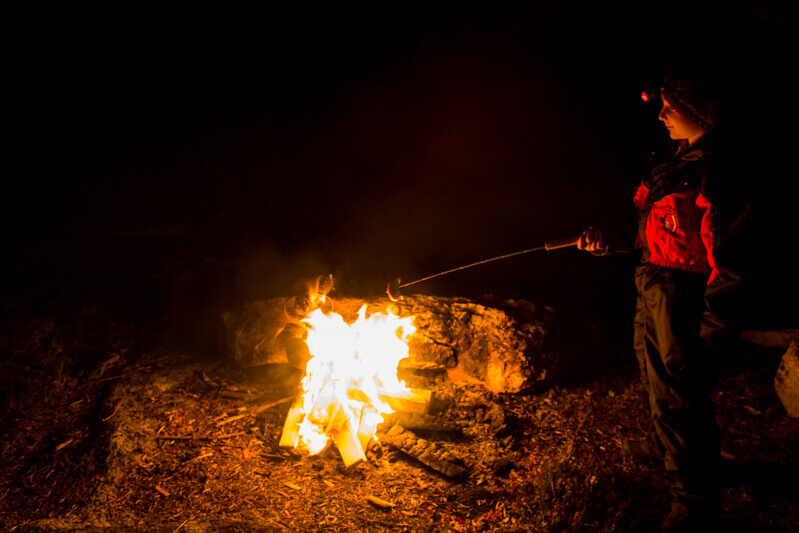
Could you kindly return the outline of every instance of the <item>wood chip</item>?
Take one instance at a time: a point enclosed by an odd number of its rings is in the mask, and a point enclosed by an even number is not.
[[[68,439],[67,441],[63,442],[56,446],[55,451],[58,451],[68,446],[73,443],[74,439]]]
[[[287,482],[284,482],[283,484],[288,487],[294,490],[301,490],[301,487],[295,484]]]
[[[154,488],[158,493],[165,497],[169,497],[170,495],[171,494],[157,484]]]
[[[366,496],[366,500],[370,503],[380,508],[387,509],[392,508],[397,505],[393,503],[370,495]]]

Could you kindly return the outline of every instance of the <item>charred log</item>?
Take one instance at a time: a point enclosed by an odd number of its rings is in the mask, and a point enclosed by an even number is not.
[[[461,431],[461,426],[455,422],[447,421],[435,416],[427,414],[401,412],[395,414],[384,416],[385,421],[383,426],[390,427],[395,424],[398,424],[407,430],[424,433],[446,433],[459,434]]]
[[[388,432],[379,436],[380,440],[389,444],[393,447],[410,456],[426,466],[454,480],[464,480],[468,475],[468,469],[455,457],[438,445],[432,442],[418,437],[398,424],[395,424]]]

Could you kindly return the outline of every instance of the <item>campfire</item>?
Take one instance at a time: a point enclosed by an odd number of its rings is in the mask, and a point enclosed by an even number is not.
[[[347,467],[366,459],[365,453],[371,441],[377,440],[376,430],[383,421],[383,415],[399,411],[407,413],[425,413],[430,403],[431,392],[409,389],[397,376],[398,363],[409,356],[408,339],[414,334],[413,317],[400,318],[389,309],[384,313],[373,313],[367,317],[367,305],[360,307],[357,320],[348,325],[341,315],[333,312],[326,313],[320,308],[313,311],[303,320],[308,330],[307,343],[311,358],[308,362],[302,384],[302,392],[287,414],[279,446],[305,449],[312,455],[323,452],[333,441]]]
[[[327,450],[337,451],[345,467],[387,456],[406,459],[454,481],[468,478],[471,466],[452,450],[452,443],[463,441],[462,424],[448,415],[453,400],[445,395],[438,398],[425,384],[436,384],[438,379],[484,387],[494,393],[517,393],[527,385],[546,382],[548,365],[558,356],[544,344],[550,312],[522,302],[510,302],[505,310],[461,299],[411,295],[395,303],[386,297],[369,300],[345,297],[333,301],[326,295],[332,287],[332,276],[322,277],[307,287],[305,294],[251,303],[225,315],[226,339],[233,359],[253,368],[287,364],[304,372],[300,393],[278,401],[293,402],[287,413],[280,416],[274,448],[302,450],[313,456]],[[271,402],[252,411],[256,414],[275,405]],[[398,378],[409,379],[410,387]],[[301,384],[299,375],[292,385]]]

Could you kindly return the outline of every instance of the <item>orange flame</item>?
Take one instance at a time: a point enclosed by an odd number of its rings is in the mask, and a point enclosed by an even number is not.
[[[400,318],[389,310],[386,314],[376,313],[367,318],[365,304],[358,312],[358,319],[349,326],[340,315],[333,313],[326,315],[318,308],[302,321],[309,325],[307,343],[312,359],[308,362],[302,384],[303,393],[301,407],[302,419],[299,424],[300,441],[312,455],[321,452],[329,445],[331,434],[349,423],[352,434],[363,435],[367,430],[369,438],[375,438],[374,430],[383,419],[381,414],[393,412],[391,408],[379,398],[378,390],[410,391],[397,376],[397,368],[400,361],[409,356],[408,339],[416,330],[412,323],[413,317]]]

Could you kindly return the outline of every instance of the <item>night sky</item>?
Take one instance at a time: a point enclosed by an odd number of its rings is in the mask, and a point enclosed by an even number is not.
[[[479,7],[394,3],[372,12],[367,8],[268,7],[266,12],[102,13],[98,21],[76,12],[20,17],[5,80],[10,87],[11,177],[6,199],[9,271],[20,277],[36,274],[155,279],[201,292],[223,292],[233,301],[293,292],[299,279],[333,272],[341,294],[380,296],[393,276],[408,281],[467,263],[543,244],[545,240],[577,235],[584,226],[611,222],[632,197],[651,151],[662,148],[666,134],[656,119],[658,109],[639,100],[641,89],[657,87],[664,66],[711,33],[734,56],[747,38],[758,43],[746,49],[772,58],[762,85],[777,84],[791,52],[783,13],[755,14],[751,6],[718,14],[718,28],[692,22],[682,7],[666,14],[653,7],[613,8],[594,2],[485,2]],[[633,257],[600,259],[571,249],[527,255],[447,276],[415,287],[419,292],[466,296],[488,293],[538,300],[563,299],[591,307],[628,296]]]

